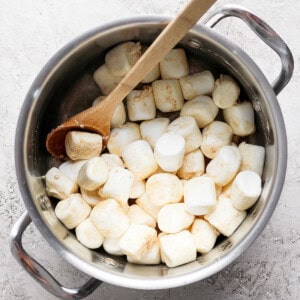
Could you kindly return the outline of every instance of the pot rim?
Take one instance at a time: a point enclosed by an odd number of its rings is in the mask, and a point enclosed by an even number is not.
[[[161,16],[147,16],[132,17],[110,22],[96,28],[82,35],[70,42],[56,53],[41,70],[30,88],[23,103],[16,128],[15,143],[15,164],[18,183],[22,197],[29,214],[35,225],[50,245],[70,263],[78,269],[93,277],[104,281],[108,283],[129,288],[142,289],[160,289],[176,287],[189,284],[206,278],[220,271],[231,263],[236,259],[255,241],[266,225],[275,209],[280,196],[285,177],[287,162],[287,140],[285,127],[280,107],[273,90],[263,73],[249,56],[239,47],[211,29],[199,24],[192,28],[191,32],[196,31],[206,35],[233,52],[238,57],[239,63],[243,64],[247,66],[247,71],[259,82],[265,97],[270,101],[270,111],[274,120],[274,138],[276,147],[275,152],[274,162],[277,172],[274,176],[273,189],[271,190],[269,198],[262,212],[260,217],[244,238],[227,253],[221,258],[211,263],[201,270],[174,277],[163,278],[149,278],[124,276],[104,271],[78,257],[63,245],[47,226],[37,209],[32,200],[30,190],[27,184],[26,169],[25,145],[24,138],[28,130],[27,119],[31,113],[35,103],[38,99],[39,93],[38,91],[43,88],[46,78],[51,75],[57,65],[64,59],[66,55],[70,55],[81,43],[94,38],[97,34],[117,27],[136,23],[140,24],[165,23],[172,18]]]

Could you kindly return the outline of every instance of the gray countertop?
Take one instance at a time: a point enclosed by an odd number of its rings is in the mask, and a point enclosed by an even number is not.
[[[62,1],[46,0],[39,1],[29,0],[16,0],[8,1],[0,0],[0,192],[0,299],[55,299],[30,278],[12,258],[8,245],[8,237],[11,227],[25,209],[21,198],[19,198],[13,159],[15,126],[22,103],[28,89],[34,78],[41,68],[57,50],[69,41],[84,32],[106,22],[123,17],[144,14],[167,14],[173,16],[188,1],[184,0],[112,0],[108,1],[84,0],[66,0]],[[289,158],[286,179],[279,203],[268,225],[253,245],[239,258],[227,268],[206,280],[176,289],[149,291],[127,289],[104,283],[87,299],[266,299],[300,299],[300,183],[300,103],[298,94],[300,82],[299,64],[300,42],[299,36],[300,28],[300,0],[250,0],[220,0],[217,4],[233,3],[243,5],[253,11],[275,29],[291,48],[295,59],[295,70],[293,79],[278,97],[284,116],[288,138]],[[85,281],[87,277],[64,261],[46,242],[34,225],[30,225],[24,237],[25,248],[31,253],[60,281],[67,286],[74,287]],[[279,59],[268,49],[238,20],[230,19],[217,26],[217,30],[239,44],[260,66],[270,80],[274,80],[280,69]]]

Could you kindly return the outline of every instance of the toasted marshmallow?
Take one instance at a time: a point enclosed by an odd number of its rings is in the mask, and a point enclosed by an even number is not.
[[[78,191],[78,187],[77,183],[72,180],[59,169],[54,167],[49,170],[48,171],[45,176],[47,194],[61,200],[66,198],[70,196],[72,194],[77,192]]]
[[[154,205],[149,199],[149,198],[147,195],[147,193],[145,193],[139,197],[136,201],[136,204],[140,207],[148,214],[154,218],[156,221],[158,216],[159,211],[161,208],[161,206]]]
[[[164,173],[160,173],[162,174],[157,174],[153,175],[147,180],[146,185],[146,192],[149,199],[154,205],[158,206],[162,206],[171,203],[175,203],[179,202],[182,198],[183,194],[183,188],[182,184],[178,178],[178,177],[172,174]]]
[[[91,209],[89,205],[83,200],[80,194],[73,194],[67,198],[58,202],[55,208],[55,213],[57,217],[68,229],[72,229],[79,225],[82,222],[89,216]]]
[[[65,140],[65,147],[67,155],[71,160],[89,159],[90,158],[99,156],[102,150],[102,136],[98,134],[78,131],[71,131],[67,133]]]
[[[214,103],[210,97],[206,96],[198,96],[192,100],[186,102],[183,106],[180,113],[180,116],[189,116],[193,117],[196,121],[198,125],[198,127],[202,128],[206,126],[212,122],[214,120],[218,113],[218,108]]]

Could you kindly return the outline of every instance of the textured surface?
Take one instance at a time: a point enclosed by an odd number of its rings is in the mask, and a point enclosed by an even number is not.
[[[13,259],[8,248],[8,236],[12,225],[25,209],[19,196],[13,162],[14,142],[14,133],[19,111],[29,86],[40,69],[55,52],[74,37],[100,24],[122,17],[145,14],[167,14],[173,16],[188,0],[112,0],[108,1],[84,0],[66,0],[62,1],[46,0],[39,1],[29,0],[20,0],[8,1],[0,0],[0,162],[0,299],[55,299],[32,280]],[[219,0],[217,6],[229,2],[243,5],[252,10],[274,28],[290,46],[295,58],[295,73],[293,79],[278,98],[285,118],[289,145],[289,160],[285,185],[277,208],[268,225],[256,242],[237,260],[223,271],[204,281],[180,288],[157,291],[139,291],[117,287],[104,283],[87,299],[254,299],[300,299],[300,220],[299,216],[300,204],[299,198],[300,190],[300,135],[299,131],[300,103],[296,93],[300,85],[299,61],[300,45],[299,40],[300,20],[299,16],[300,1],[296,0],[254,0],[250,1],[242,0]],[[65,262],[46,242],[35,227],[31,225],[24,236],[25,247],[63,283],[67,286],[73,287],[85,281],[87,277]],[[261,43],[241,22],[232,19],[225,21],[218,26],[217,30],[228,36],[250,54],[272,81],[278,73],[279,65],[276,56]]]

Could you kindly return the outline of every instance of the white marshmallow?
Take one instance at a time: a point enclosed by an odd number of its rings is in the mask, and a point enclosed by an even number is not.
[[[128,122],[123,125],[117,128],[112,129],[111,132],[107,145],[108,150],[111,154],[115,154],[119,156],[121,156],[123,150],[125,146],[134,141],[141,139],[139,125],[134,123]]]
[[[178,170],[182,166],[186,143],[184,138],[180,135],[173,132],[167,132],[160,137],[155,144],[154,153],[155,158],[159,166],[164,170],[168,172],[173,172]]]
[[[261,146],[249,144],[242,142],[239,146],[240,154],[241,152],[242,162],[240,170],[250,170],[255,172],[260,176],[262,176],[265,157],[265,148]]]
[[[74,182],[77,183],[77,179],[79,171],[83,165],[84,165],[87,160],[77,160],[75,161],[70,160],[63,162],[58,168]]]
[[[142,90],[133,90],[127,97],[127,106],[128,116],[131,122],[132,121],[137,121],[150,120],[154,118],[156,114],[156,110],[152,88],[151,86],[147,86]]]
[[[102,157],[105,161],[107,165],[109,171],[112,167],[120,167],[124,168],[124,164],[122,160],[118,155],[109,153],[105,153],[101,155],[101,159]]]
[[[233,131],[233,134],[243,137],[243,136],[247,136],[254,133],[256,129],[254,115],[254,111],[251,103],[247,101],[240,103],[223,110],[223,114],[225,121],[229,124]]]
[[[178,79],[189,74],[189,67],[186,55],[184,49],[180,48],[176,49],[173,49],[166,54],[164,58],[160,61],[160,68],[161,78],[164,79]]]
[[[58,202],[55,208],[55,213],[57,217],[68,229],[72,229],[76,227],[77,226],[89,216],[91,209],[89,205],[83,200],[80,194],[73,194],[67,198]]]
[[[159,62],[157,65],[153,67],[153,68],[144,78],[141,82],[144,83],[148,83],[152,82],[156,80],[160,77],[160,69]],[[142,46],[142,54],[145,53],[148,47],[144,46]]]
[[[141,208],[138,205],[134,204],[129,207],[128,214],[129,219],[131,224],[136,224],[147,225],[147,226],[155,228],[156,226],[156,222],[154,218],[148,214]]]
[[[90,218],[87,218],[77,226],[75,231],[77,239],[79,240],[79,242],[88,248],[92,249],[96,249],[100,247],[101,247],[102,244],[104,239],[103,235],[101,234]]]
[[[125,42],[118,45],[113,48],[106,54],[105,58],[105,62],[110,73],[116,76],[125,76],[130,70],[140,57],[141,55],[141,47],[140,43],[133,43],[135,42]]]
[[[221,147],[225,145],[230,145],[232,141],[233,133],[231,127],[227,124],[223,122],[219,121],[215,121],[211,123],[208,126],[203,129],[202,134],[203,139],[202,140],[201,149],[204,155],[209,158],[212,159],[216,156]]]
[[[123,235],[129,226],[129,218],[124,212],[121,207],[116,200],[112,199],[108,199],[102,201],[94,207],[91,213],[90,217],[92,221],[100,232],[105,238],[117,238]]]
[[[118,84],[121,81],[122,77],[113,75],[108,69],[106,64],[105,64],[101,66],[94,72],[93,77],[95,81],[104,95],[108,95]]]
[[[182,198],[183,194],[183,188],[182,184],[178,178],[178,177],[172,174],[163,173],[153,175],[147,180],[146,185],[146,192],[149,199],[154,205],[161,206],[171,203],[175,203],[179,202]]]
[[[158,80],[153,82],[152,84],[154,99],[155,100],[156,108],[160,110],[162,112],[170,112],[179,111],[182,107],[184,103],[184,101],[180,86],[178,80],[174,79],[172,80]]]
[[[228,108],[235,104],[240,94],[240,89],[238,85],[234,79],[230,76],[221,74],[220,78],[216,80],[212,96],[214,102],[219,108],[224,109]]]
[[[231,199],[233,207],[239,210],[245,210],[249,208],[256,202],[258,198],[261,193],[261,179],[259,175],[255,172],[249,170],[245,170],[238,173],[233,182],[231,192]]]
[[[217,230],[209,223],[207,221],[200,219],[196,219],[193,224],[191,231],[191,234],[193,238],[197,251],[198,252],[202,254],[205,254],[212,250],[215,244],[217,238],[219,234]]]
[[[70,196],[72,194],[77,192],[78,190],[78,186],[76,182],[76,181],[71,180],[67,175],[57,168],[54,167],[49,170],[48,171],[45,176],[47,194],[61,200],[66,198]]]
[[[200,149],[199,149],[185,155],[183,159],[183,163],[181,167],[177,172],[177,176],[182,179],[190,179],[194,177],[199,176],[203,174],[205,169],[205,164],[204,157]]]
[[[175,267],[195,260],[197,255],[197,251],[191,234],[188,230],[184,230],[178,233],[165,235],[159,239],[160,243],[161,255],[162,260],[166,263],[168,267]]]
[[[173,132],[180,135],[184,137],[186,144],[185,153],[188,153],[193,151],[199,148],[202,142],[202,135],[200,130],[194,118],[190,116],[183,116],[185,117],[180,117],[171,122],[170,124],[167,128],[167,132]]]
[[[228,237],[233,233],[242,222],[245,218],[247,214],[245,211],[240,211],[234,208],[232,205],[230,198],[222,194],[221,194],[218,201],[216,208],[212,213],[205,215],[205,219],[216,228],[219,232]]]
[[[143,195],[145,192],[146,188],[146,184],[145,180],[140,179],[135,177],[131,189],[129,197],[131,199],[136,199]]]
[[[98,193],[98,190],[90,191],[86,190],[82,188],[80,188],[81,195],[83,199],[89,206],[93,207],[97,205],[101,200],[105,200],[103,198],[102,199]]]
[[[132,186],[133,185],[134,177],[133,173],[126,169],[118,167],[112,167],[109,172],[107,181],[106,182],[103,187],[99,190],[99,195],[104,198],[112,198],[116,200],[122,205],[127,204]]]
[[[120,256],[124,255],[124,254],[120,248],[119,246],[119,242],[121,237],[117,238],[105,238],[103,243],[103,247],[106,252],[113,255]]]
[[[155,172],[158,167],[157,163],[154,156],[153,152],[150,146],[146,141],[142,140],[137,140],[125,146],[122,152],[122,156],[126,166],[137,178],[142,179],[148,178],[150,176]]]
[[[145,121],[143,121],[140,125],[140,129],[141,135],[143,140],[147,141],[150,145],[153,150],[157,141],[167,130],[167,128],[170,122],[168,118],[154,118],[156,119]]]
[[[184,99],[189,100],[201,95],[211,95],[212,92],[214,87],[214,83],[215,83],[213,74],[209,71],[208,72],[207,70],[202,72],[190,75],[184,77],[179,79],[180,85],[183,93]]]
[[[200,177],[196,177],[191,179],[187,181],[184,187],[184,202],[186,211],[194,215],[203,215],[208,213],[214,210],[217,204],[215,185],[212,179],[207,176],[202,176]]]
[[[146,251],[144,255],[142,255],[140,259],[137,259],[130,256],[127,256],[127,259],[129,263],[139,264],[148,265],[153,265],[161,263],[160,250],[158,239],[156,239],[151,248]]]
[[[65,147],[68,157],[72,160],[88,159],[94,157],[99,156],[102,150],[102,136],[98,134],[78,131],[71,131],[67,133],[65,140]]]
[[[147,193],[145,193],[139,197],[136,201],[136,204],[141,207],[144,211],[150,215],[156,220],[158,216],[159,211],[161,208],[161,206],[154,205],[149,199],[149,198],[147,195]]]
[[[171,204],[168,204],[162,207],[160,211],[159,210],[158,218],[157,220],[159,229],[163,232],[170,233],[175,233],[179,232],[184,229],[188,228],[193,222],[194,221],[194,217],[191,213],[186,212],[184,203],[175,203]]]
[[[236,146],[223,146],[219,151],[215,158],[208,163],[206,170],[207,175],[211,177],[218,186],[224,186],[230,182],[236,175],[240,167],[241,163],[241,156],[239,151]]]
[[[127,255],[135,259],[140,260],[151,248],[155,242],[157,238],[157,234],[156,230],[150,227],[145,225],[135,224],[131,224],[128,229],[125,233],[120,240],[119,245],[122,251]]]
[[[198,125],[198,127],[202,128],[206,126],[212,122],[214,120],[218,113],[218,108],[214,103],[210,97],[206,96],[199,96],[191,100],[186,102],[183,106],[180,113],[180,116],[193,116],[196,121]]]
[[[77,178],[79,186],[84,189],[90,191],[96,190],[98,188],[105,183],[108,177],[108,168],[106,163],[104,159],[100,157],[95,157],[90,159],[81,167],[81,168],[78,174],[78,178]]]

